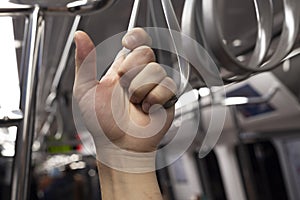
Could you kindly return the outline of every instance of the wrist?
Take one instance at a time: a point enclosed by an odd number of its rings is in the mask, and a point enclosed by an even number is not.
[[[128,150],[122,149],[112,144],[111,145],[101,146],[96,148],[97,154],[97,160],[101,163],[112,169],[119,171],[130,173],[142,173],[153,172],[157,169],[155,167],[156,151],[150,152],[136,152]]]
[[[118,199],[116,200],[122,199],[126,200],[128,199],[132,200],[149,199],[154,199],[158,200],[162,199],[160,190],[159,190],[155,171],[142,173],[130,173],[122,171],[117,170],[107,166],[99,161],[98,163],[99,174],[101,187],[102,197],[104,200],[108,199],[113,200]]]

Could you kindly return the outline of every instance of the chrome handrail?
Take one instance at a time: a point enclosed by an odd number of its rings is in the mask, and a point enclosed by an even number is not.
[[[217,59],[222,65],[226,69],[238,75],[244,75],[256,69],[260,64],[263,60],[268,49],[271,39],[273,19],[273,9],[272,0],[254,0],[256,15],[258,32],[255,49],[253,53],[249,62],[245,65],[232,56],[224,43],[224,38],[220,31],[220,26],[218,17],[217,6],[218,1],[212,0],[210,1],[203,1],[202,5],[203,17],[203,21],[202,19],[205,35],[205,39],[210,49]]]
[[[254,71],[268,71],[277,67],[292,49],[296,40],[299,31],[300,13],[299,14],[300,6],[300,1],[298,0],[283,0],[284,4],[284,19],[281,36],[280,37],[279,42],[276,49],[271,58],[264,63],[263,64],[260,68],[259,68]]]
[[[26,5],[13,3],[9,2],[1,2],[0,5],[0,16],[14,16],[23,15],[27,15],[33,12],[34,8],[34,6],[30,5]]]
[[[29,185],[28,184],[30,179],[28,177],[30,169],[31,153],[31,145],[33,140],[34,130],[35,117],[36,97],[35,93],[38,82],[37,75],[38,56],[41,49],[40,42],[40,38],[44,28],[42,21],[43,21],[42,17],[40,14],[40,10],[38,6],[35,6],[33,13],[29,16],[29,20],[28,29],[29,30],[25,48],[25,55],[26,59],[24,62],[23,70],[24,69],[22,76],[24,76],[22,80],[21,87],[21,100],[20,107],[23,112],[23,119],[18,126],[18,130],[16,144],[16,151],[14,159],[13,172],[12,176],[11,197],[12,200],[22,200],[27,199]]]
[[[266,59],[266,53],[268,52],[273,30],[272,23],[274,19],[272,1],[270,0],[253,0],[255,7],[258,31],[257,36],[256,45],[249,62],[244,64],[231,55],[223,41],[223,37],[220,31],[220,26],[218,23],[218,12],[216,12],[218,0],[203,0],[199,1],[195,0],[185,0],[185,9],[183,10],[182,27],[184,32],[194,38],[196,31],[199,31],[202,38],[203,45],[218,64],[221,71],[226,71],[226,73],[221,72],[220,74],[225,82],[232,82],[244,80],[250,76],[260,72],[269,71],[280,65],[284,61],[286,56],[290,53],[295,42],[299,29],[300,15],[299,11],[300,7],[300,2],[296,0],[283,0],[283,9],[284,17],[282,29],[279,41],[274,53],[270,57]],[[197,12],[196,8],[197,6],[201,7],[200,19],[196,19]],[[190,19],[192,19],[200,21],[200,25],[193,24]]]

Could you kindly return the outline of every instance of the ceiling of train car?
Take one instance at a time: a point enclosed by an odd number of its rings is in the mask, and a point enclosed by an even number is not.
[[[41,103],[38,112],[40,117],[39,120],[40,128],[47,117],[47,113],[44,109],[44,103],[49,93],[50,86],[58,65],[62,52],[65,43],[74,18],[70,15],[45,13],[46,27],[44,47],[43,65],[41,69],[41,78],[39,94]],[[107,9],[87,16],[83,16],[79,25],[79,29],[86,31],[91,37],[96,45],[115,34],[126,31],[128,24],[133,2],[133,0],[118,0],[114,5]],[[253,6],[251,0],[226,0],[225,7],[222,19],[223,29],[223,33],[230,44],[237,39],[241,41],[241,46],[255,44],[254,37],[256,33],[255,22],[255,18],[251,14]],[[67,64],[66,72],[64,73],[62,81],[60,85],[59,96],[60,108],[62,111],[64,122],[64,131],[70,134],[70,138],[75,138],[75,132],[71,111],[71,98],[74,73],[74,54],[75,48],[73,44],[71,49]],[[295,95],[299,97],[300,91],[300,80],[297,75],[300,74],[300,70],[297,66],[300,61],[299,58],[292,60],[290,70],[284,70],[281,66],[273,72]],[[184,0],[173,0],[174,8],[180,22]],[[145,26],[146,18],[145,4],[141,9],[138,20],[138,25]],[[275,10],[279,11],[282,7],[281,0],[274,0]],[[42,0],[44,4],[51,3],[59,4],[63,2],[68,2],[71,0],[62,1]],[[197,86],[202,82],[196,77],[192,76],[192,85]],[[15,2],[33,2],[30,0],[14,0]]]

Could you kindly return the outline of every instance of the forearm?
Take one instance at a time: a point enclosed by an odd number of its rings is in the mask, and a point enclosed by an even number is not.
[[[147,200],[149,199],[154,200],[163,200],[159,189],[155,171],[146,173],[129,173],[116,170],[110,168],[105,165],[98,162],[99,176],[100,179],[102,196],[104,200],[142,200],[140,199]]]

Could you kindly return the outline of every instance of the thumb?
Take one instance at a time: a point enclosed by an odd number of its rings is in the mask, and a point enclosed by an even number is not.
[[[81,31],[77,31],[74,36],[74,38],[76,46],[75,61],[76,69],[76,73],[75,77],[77,84],[84,84],[88,82],[95,82],[96,78],[96,52],[95,47],[92,41],[88,35],[85,32]]]
[[[96,77],[96,52],[95,47],[92,41],[86,33],[81,31],[77,31],[74,36],[75,44],[76,44],[75,63],[76,67],[75,80],[73,90],[73,95],[79,100],[91,89],[97,84]]]

